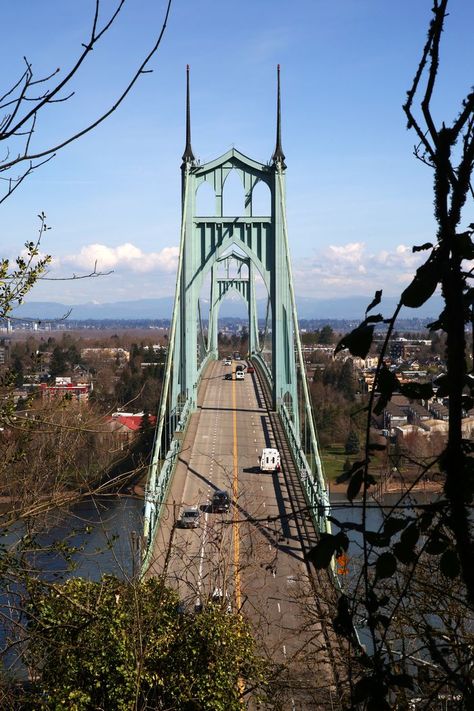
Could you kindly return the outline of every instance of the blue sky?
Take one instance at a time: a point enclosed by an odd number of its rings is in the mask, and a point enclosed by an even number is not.
[[[180,217],[180,165],[184,144],[185,65],[191,64],[192,142],[195,155],[203,162],[220,155],[233,145],[256,160],[267,161],[273,152],[275,131],[275,75],[277,62],[282,69],[283,146],[287,159],[287,210],[297,294],[323,298],[372,293],[377,287],[395,295],[409,279],[419,259],[410,248],[434,237],[430,170],[412,156],[415,134],[407,131],[401,106],[419,60],[430,16],[431,0],[331,0],[299,0],[298,4],[282,0],[174,0],[168,27],[160,49],[152,62],[153,73],[144,75],[127,100],[105,124],[66,149],[32,176],[0,209],[0,226],[4,256],[16,256],[25,241],[35,237],[38,211],[45,211],[51,228],[42,247],[55,258],[50,276],[88,272],[98,260],[98,269],[115,271],[110,276],[93,280],[38,283],[28,300],[55,300],[70,304],[92,301],[103,302],[165,296],[173,293]],[[34,146],[39,149],[81,127],[111,103],[155,38],[164,13],[165,0],[129,0],[113,29],[94,51],[72,87],[76,93],[70,101],[50,108],[38,122]],[[60,67],[63,73],[73,62],[87,38],[94,5],[91,0],[76,2],[19,0],[2,8],[3,35],[0,50],[3,94],[23,70],[23,55],[27,56],[38,76]],[[435,102],[435,119],[451,121],[472,83],[474,7],[472,0],[452,1],[442,44],[441,71]],[[466,208],[465,223],[473,222],[472,205]],[[116,3],[104,0],[103,11],[109,11]]]

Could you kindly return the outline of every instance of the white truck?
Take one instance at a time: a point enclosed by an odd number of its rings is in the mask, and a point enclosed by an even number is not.
[[[274,448],[264,448],[261,455],[260,460],[260,471],[265,472],[278,472],[281,470],[281,466],[280,455],[278,450]]]
[[[245,378],[245,366],[241,364],[240,364],[236,366],[235,374],[236,380],[244,380]]]

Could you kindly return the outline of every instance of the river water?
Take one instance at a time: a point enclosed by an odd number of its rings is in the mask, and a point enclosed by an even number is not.
[[[59,581],[72,577],[81,577],[96,581],[104,574],[114,575],[125,580],[139,571],[139,543],[141,539],[143,522],[143,500],[136,497],[117,495],[109,497],[91,497],[72,507],[70,511],[51,515],[45,523],[44,531],[35,536],[27,557],[35,573],[50,582]],[[21,660],[21,646],[14,642],[25,623],[23,612],[24,587],[5,576],[0,591],[0,653],[4,668],[20,678],[26,678],[27,672]],[[22,525],[17,525],[2,536],[1,543],[5,551],[14,551],[26,532]],[[58,548],[58,542],[66,545],[66,552],[75,546],[69,562]]]
[[[55,573],[62,574],[66,577],[82,577],[96,581],[104,574],[111,574],[125,579],[137,572],[139,560],[138,543],[141,539],[143,523],[142,517],[143,500],[136,497],[119,495],[110,497],[91,497],[76,505],[54,522],[45,534],[39,535],[37,541],[40,546],[47,547],[57,541],[64,541],[67,546],[78,547],[78,551],[73,553],[74,568],[69,571],[65,569],[63,556],[51,552],[39,553],[36,559],[37,567],[47,572],[48,577]]]

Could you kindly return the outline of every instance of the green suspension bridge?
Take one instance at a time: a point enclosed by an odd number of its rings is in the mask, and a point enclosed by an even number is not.
[[[221,157],[201,165],[196,159],[191,144],[189,67],[187,71],[186,143],[182,161],[182,216],[174,308],[169,333],[167,360],[152,458],[145,495],[143,566],[145,575],[164,575],[178,590],[184,605],[199,607],[218,592],[232,608],[246,614],[261,636],[261,643],[274,659],[290,665],[293,682],[288,684],[288,708],[308,708],[322,696],[336,708],[340,697],[337,646],[327,620],[332,616],[335,594],[331,571],[318,580],[307,564],[306,553],[329,527],[329,498],[321,464],[298,327],[286,216],[285,187],[286,167],[281,138],[280,70],[278,66],[276,144],[270,163],[261,163],[232,148]],[[233,292],[244,300],[248,315],[248,364],[252,366],[244,381],[228,378],[235,365],[225,366],[218,353],[218,318],[222,301]],[[240,214],[229,216],[226,207],[226,182],[231,174],[239,178],[244,192]],[[280,473],[260,473],[257,460],[263,447],[277,447],[283,460]],[[199,527],[183,530],[176,525],[183,506],[197,506],[201,513]],[[232,504],[228,512],[214,514],[210,503],[215,490],[228,490]],[[198,199],[201,188],[214,194],[213,214],[198,214]],[[257,214],[255,195],[263,185],[269,194],[269,214]],[[256,290],[267,293],[265,328],[259,327]],[[201,302],[209,304],[207,328],[202,325]]]

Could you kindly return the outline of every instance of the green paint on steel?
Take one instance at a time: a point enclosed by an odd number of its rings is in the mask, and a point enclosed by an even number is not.
[[[286,165],[281,143],[280,98],[280,76],[278,71],[277,120],[276,146],[270,163],[261,163],[232,148],[218,158],[203,164],[196,160],[191,145],[189,74],[188,68],[186,107],[186,143],[182,165],[182,216],[179,264],[167,364],[153,457],[147,488],[145,511],[145,538],[149,538],[159,515],[159,496],[163,497],[177,457],[174,433],[185,429],[189,415],[196,406],[197,389],[201,373],[207,362],[218,355],[218,316],[221,303],[231,291],[240,295],[247,306],[249,326],[249,353],[263,363],[263,370],[271,385],[273,409],[279,412],[300,469],[301,480],[311,507],[318,503],[317,528],[327,530],[326,514],[329,504],[319,454],[298,329],[286,223],[285,192]],[[255,284],[258,275],[265,286],[271,307],[270,323],[272,342],[271,363],[266,362],[260,349]],[[241,214],[228,216],[225,211],[225,184],[231,174],[238,175],[244,194]],[[196,214],[196,194],[205,183],[213,191],[215,208],[212,214]],[[267,186],[270,196],[268,215],[255,214],[254,189],[261,184]],[[210,287],[208,333],[204,338],[199,298],[204,285]],[[301,443],[300,414],[309,423],[310,445]],[[297,365],[303,386],[302,398],[303,406],[299,408]],[[231,275],[231,264],[236,273]]]

